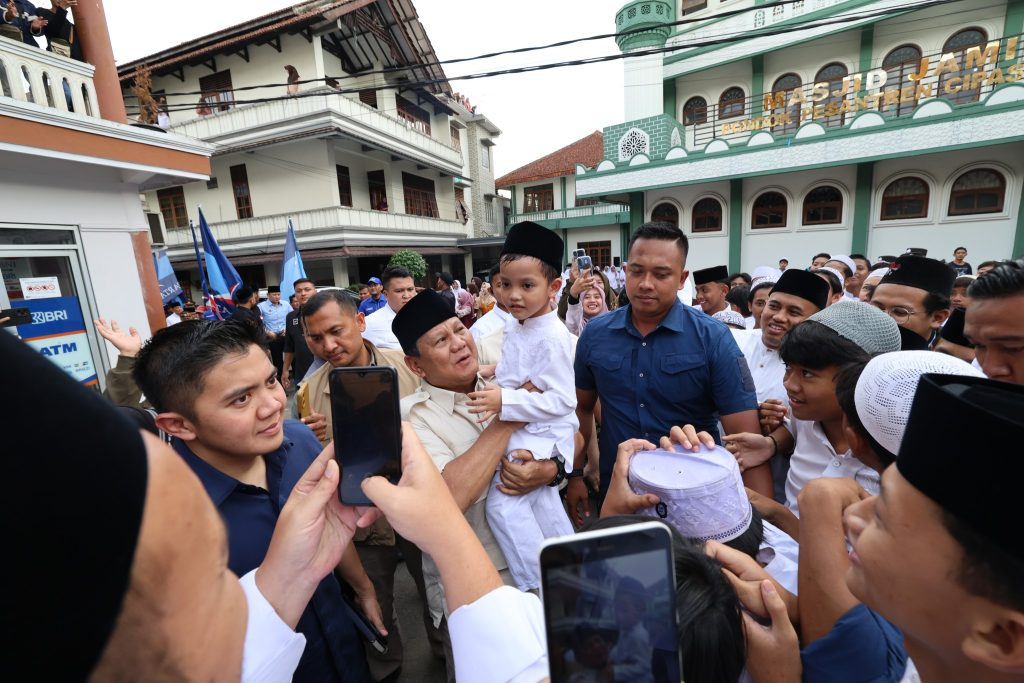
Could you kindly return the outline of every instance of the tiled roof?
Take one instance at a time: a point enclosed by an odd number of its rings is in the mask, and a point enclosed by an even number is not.
[[[219,30],[209,35],[194,39],[168,49],[119,66],[120,80],[124,81],[133,78],[135,69],[145,63],[153,72],[209,54],[215,54],[234,45],[246,45],[263,36],[278,33],[289,28],[309,22],[334,10],[349,11],[343,5],[350,5],[354,8],[367,4],[358,0],[328,0],[324,2],[313,4],[305,3],[287,7],[265,15],[251,19],[231,27]],[[214,40],[221,35],[230,36],[222,40]]]
[[[537,160],[523,166],[497,179],[495,183],[496,187],[507,187],[532,181],[574,174],[577,163],[590,167],[596,166],[603,158],[603,132],[596,131],[591,134]]]

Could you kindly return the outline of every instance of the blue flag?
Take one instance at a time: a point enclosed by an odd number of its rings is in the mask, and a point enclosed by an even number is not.
[[[162,300],[165,305],[181,296],[183,291],[175,276],[173,269],[168,257],[165,249],[154,250],[153,255],[157,278],[161,293]]]
[[[200,229],[206,273],[202,278],[203,287],[208,309],[206,317],[217,319],[227,319],[235,310],[233,298],[234,293],[242,284],[240,276],[222,252],[207,223],[201,209],[199,209]]]
[[[280,284],[282,302],[288,302],[294,291],[294,282],[299,279],[307,277],[304,268],[301,256],[297,245],[291,218],[288,222],[288,230],[284,250]]]

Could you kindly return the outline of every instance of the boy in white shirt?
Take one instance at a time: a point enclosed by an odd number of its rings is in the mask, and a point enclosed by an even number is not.
[[[508,320],[500,360],[495,371],[497,384],[469,394],[471,408],[484,421],[498,415],[501,420],[528,423],[512,435],[508,448],[508,459],[522,459],[518,451],[528,451],[534,460],[556,458],[560,472],[551,486],[539,488],[523,496],[506,495],[500,487],[500,475],[496,473],[486,500],[488,522],[505,556],[517,585],[521,590],[539,589],[539,548],[544,539],[574,533],[556,486],[572,467],[575,434],[578,430],[571,335],[552,308],[552,300],[561,286],[559,270],[564,242],[553,232],[535,223],[523,222],[510,227],[502,253],[500,279],[503,300],[512,319]],[[537,388],[537,393],[519,388],[528,383]]]

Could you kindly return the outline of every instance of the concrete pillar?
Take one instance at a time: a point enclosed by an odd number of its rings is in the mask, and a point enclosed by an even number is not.
[[[446,254],[441,256],[441,272],[451,272],[451,256]]]
[[[346,287],[350,284],[349,259],[346,257],[335,257],[331,259],[334,281],[334,285],[338,287]]]
[[[86,60],[95,66],[94,81],[100,117],[123,124],[128,121],[109,36],[102,0],[80,0],[72,10],[77,38],[80,42]]]
[[[474,274],[474,264],[472,250],[467,250],[463,258],[464,262],[465,278],[467,282],[471,280]]]
[[[137,265],[139,281],[151,334],[167,326],[163,312],[163,303],[157,278],[156,271],[151,249],[148,230],[130,233],[133,250]]]
[[[265,282],[269,285],[275,285],[280,284],[281,270],[281,263],[278,261],[274,261],[270,262],[265,262],[263,265]]]
[[[662,114],[664,107],[664,97],[661,85],[663,54],[651,54],[624,59],[624,92],[628,94],[624,99],[624,121],[632,121]]]

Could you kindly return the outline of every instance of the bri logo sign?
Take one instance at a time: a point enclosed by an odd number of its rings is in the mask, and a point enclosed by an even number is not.
[[[18,326],[18,332],[26,343],[48,358],[79,382],[89,386],[98,384],[98,379],[92,357],[79,299],[73,296],[36,299],[26,299],[17,303],[30,309],[32,316],[31,324]]]

